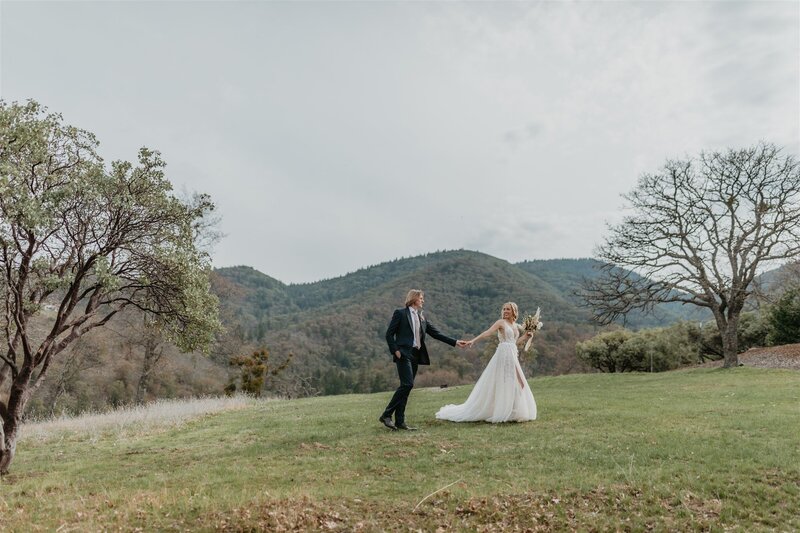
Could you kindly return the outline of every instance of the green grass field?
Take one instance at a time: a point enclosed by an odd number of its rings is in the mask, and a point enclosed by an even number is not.
[[[421,429],[415,432],[389,432],[376,421],[391,393],[266,401],[243,408],[200,417],[178,426],[152,426],[94,434],[67,430],[21,441],[11,474],[0,480],[0,529],[5,531],[172,530],[474,531],[541,530],[800,530],[800,372],[741,368],[732,370],[700,369],[655,374],[577,375],[531,379],[540,419],[525,424],[456,424],[436,421],[433,415],[440,405],[465,400],[470,388],[413,390],[406,418]]]

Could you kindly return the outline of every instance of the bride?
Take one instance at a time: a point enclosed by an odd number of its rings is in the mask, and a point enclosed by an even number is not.
[[[519,364],[517,343],[527,339],[533,334],[528,332],[520,337],[522,326],[516,322],[518,315],[518,307],[514,302],[508,302],[502,306],[502,318],[498,320],[488,329],[470,341],[468,347],[497,331],[499,342],[497,349],[478,380],[465,403],[458,405],[445,405],[435,415],[437,419],[448,420],[456,422],[477,421],[498,422],[535,420],[537,416],[537,407],[530,388]]]

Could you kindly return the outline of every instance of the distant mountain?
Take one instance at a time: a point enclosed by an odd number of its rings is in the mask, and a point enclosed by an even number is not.
[[[583,303],[578,293],[582,283],[586,279],[593,279],[599,276],[602,263],[594,259],[560,259],[527,261],[516,264],[521,268],[535,274],[555,287],[575,305],[583,308]],[[658,305],[651,313],[633,311],[625,318],[625,326],[632,329],[637,329],[645,327],[658,327],[670,324],[682,320],[695,320],[699,321],[711,319],[710,314],[703,310],[693,306],[676,303]]]
[[[550,320],[578,323],[588,320],[589,314],[579,307],[572,291],[577,288],[578,279],[561,282],[557,281],[558,266],[549,267],[541,276],[535,270],[481,253],[468,251],[450,251],[391,261],[336,278],[312,283],[287,285],[249,267],[230,267],[216,270],[216,274],[235,287],[219,295],[224,305],[238,307],[251,328],[259,321],[271,323],[291,317],[302,320],[322,314],[337,314],[353,308],[374,307],[376,312],[389,315],[393,308],[401,305],[407,291],[414,287],[426,290],[429,314],[440,315],[439,322],[460,332],[478,332],[488,325],[504,301],[515,300],[523,311],[532,312],[537,306],[542,308]],[[593,260],[564,260],[568,264],[583,263],[580,269],[587,270],[586,264],[592,265]]]
[[[531,313],[540,306],[545,327],[536,341],[537,358],[529,367],[538,373],[560,373],[582,369],[574,354],[574,344],[598,331],[576,294],[582,280],[596,276],[599,263],[592,259],[567,259],[527,261],[515,264],[478,252],[460,250],[434,253],[382,263],[339,277],[312,283],[287,285],[247,266],[216,269],[214,286],[221,302],[224,320],[237,328],[254,344],[264,344],[276,353],[294,353],[296,371],[302,370],[326,392],[341,392],[325,380],[335,379],[345,389],[364,391],[386,384],[365,382],[376,372],[383,373],[387,383],[392,383],[393,370],[384,338],[385,330],[393,308],[402,307],[405,295],[411,287],[426,291],[426,309],[429,319],[445,333],[461,338],[478,334],[499,317],[500,308],[505,301],[516,301],[522,314]],[[663,325],[685,318],[681,308],[663,307],[655,317],[639,316],[630,317],[628,325],[633,327]],[[443,345],[436,345],[434,350],[457,366],[472,356]],[[485,361],[473,360],[473,368],[460,368],[459,379],[472,380]]]

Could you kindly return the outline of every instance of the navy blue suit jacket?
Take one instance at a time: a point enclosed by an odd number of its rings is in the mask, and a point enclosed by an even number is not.
[[[386,332],[386,340],[393,360],[395,360],[395,352],[399,350],[404,355],[411,357],[414,340],[411,313],[409,307],[395,310]],[[416,362],[421,365],[429,365],[430,363],[425,341],[427,335],[455,347],[457,340],[443,334],[424,317],[424,313],[420,312],[420,347],[417,354]]]

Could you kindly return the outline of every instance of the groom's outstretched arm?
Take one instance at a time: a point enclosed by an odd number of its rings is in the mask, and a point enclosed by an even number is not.
[[[426,334],[440,341],[448,344],[452,346],[456,346],[457,340],[441,333],[438,329],[429,322],[426,322]]]
[[[401,310],[395,310],[391,319],[388,327],[386,333],[386,338],[390,354],[394,357],[397,350],[396,339],[396,334],[398,330],[400,324],[401,318]]]

